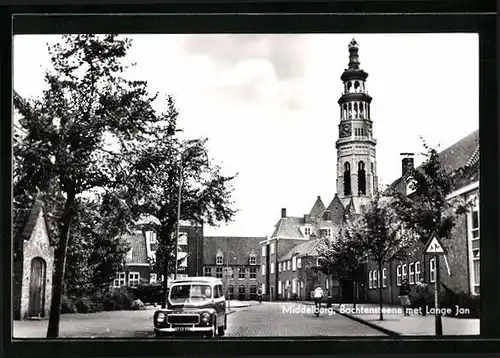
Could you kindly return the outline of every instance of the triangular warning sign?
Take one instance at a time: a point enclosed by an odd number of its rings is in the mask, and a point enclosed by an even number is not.
[[[434,234],[431,238],[430,242],[425,246],[427,247],[425,253],[428,254],[444,254],[444,251],[443,246],[435,235]]]

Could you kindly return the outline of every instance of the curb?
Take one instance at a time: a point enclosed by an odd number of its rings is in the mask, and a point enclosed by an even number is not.
[[[364,320],[353,315],[345,314],[346,313],[341,313],[340,310],[333,308],[334,311],[339,314],[343,316],[370,327],[381,332],[391,336],[403,336],[400,333],[384,328],[377,325]]]

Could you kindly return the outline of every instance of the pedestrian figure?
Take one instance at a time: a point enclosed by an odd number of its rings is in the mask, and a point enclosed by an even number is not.
[[[426,317],[427,303],[427,302],[429,294],[428,286],[425,282],[423,278],[421,278],[419,282],[418,281],[416,289],[417,297],[417,302],[419,309],[419,313]]]
[[[315,305],[315,312],[316,316],[319,316],[321,306],[321,302],[323,298],[324,294],[322,287],[319,285],[318,284],[316,288],[313,292],[313,297]]]
[[[407,279],[404,279],[400,287],[399,297],[403,311],[404,316],[409,316],[408,308],[411,304],[409,296],[411,289],[409,283]]]
[[[262,292],[261,288],[258,288],[257,292],[257,296],[259,303],[259,305],[262,301]]]

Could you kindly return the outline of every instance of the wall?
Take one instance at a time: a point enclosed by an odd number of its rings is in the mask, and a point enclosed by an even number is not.
[[[447,252],[446,257],[451,271],[451,275],[448,274],[444,258],[440,258],[440,278],[442,283],[457,293],[462,292],[470,294],[469,273],[468,243],[467,228],[467,215],[461,215],[457,219],[450,238],[442,241]],[[398,304],[399,300],[399,286],[397,286],[397,266],[399,263],[394,262],[386,265],[387,273],[387,287],[383,287],[383,302],[387,304]],[[430,282],[430,261],[432,256],[422,254],[424,244],[419,243],[416,254],[410,259],[406,261],[407,267],[409,263],[419,261],[421,262],[421,275],[428,284],[433,293],[434,284]],[[379,303],[378,288],[376,289],[368,289],[368,302],[375,303]],[[368,266],[368,270],[372,270],[376,269],[376,265],[371,261]],[[412,289],[411,295],[415,295],[416,283],[411,285]],[[366,287],[368,287],[368,272],[365,278]]]
[[[49,238],[47,229],[43,215],[43,210],[40,210],[35,226],[31,235],[30,239],[23,242],[23,274],[20,307],[20,319],[27,318],[29,303],[29,295],[31,268],[31,262],[33,258],[40,257],[45,260],[46,271],[45,275],[44,318],[49,316],[52,291],[52,280],[54,264],[54,247],[50,246]]]

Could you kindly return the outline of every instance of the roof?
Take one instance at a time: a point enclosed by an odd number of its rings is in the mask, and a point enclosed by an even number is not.
[[[454,179],[456,189],[463,186],[467,180],[459,177],[467,172],[466,176],[471,174],[470,170],[477,170],[479,173],[479,168],[478,164],[479,160],[479,130],[476,130],[458,141],[449,147],[438,153],[440,162],[446,172],[451,173],[461,168],[465,170]],[[404,177],[399,177],[387,188],[401,192],[405,192],[406,188],[406,181]],[[417,169],[422,168],[421,164]],[[470,168],[478,168],[476,169],[468,169]]]
[[[31,209],[13,209],[13,238],[18,241],[25,240],[29,240],[36,225],[40,213],[43,213],[43,208],[44,204],[40,199],[36,199]],[[47,232],[50,243],[53,247],[54,243],[50,234],[50,226],[45,222],[47,227]],[[45,214],[43,217],[45,221],[45,216]]]
[[[342,221],[344,217],[345,211],[345,209],[342,203],[337,194],[336,193],[332,201],[328,207],[327,210],[329,210],[331,214],[331,218],[333,222],[338,223]]]
[[[315,218],[321,216],[326,207],[322,201],[320,196],[318,196],[316,201],[311,210],[309,214],[311,218]]]
[[[123,239],[128,242],[131,246],[132,253],[132,257],[131,261],[127,256],[126,259],[126,263],[131,264],[141,264],[148,263],[147,250],[146,245],[146,241],[145,237],[142,232],[142,230],[136,230],[132,234],[128,234],[123,235]]]
[[[188,277],[186,278],[185,278],[174,280],[170,283],[172,284],[200,282],[201,283],[208,283],[206,282],[213,283],[222,283],[221,279],[213,277]]]
[[[203,242],[203,261],[205,265],[215,265],[217,253],[222,253],[224,260],[224,264],[227,264],[229,259],[229,265],[248,265],[250,256],[253,254],[256,258],[256,264],[260,265],[260,242],[266,239],[266,237],[244,237],[222,236],[205,236]]]
[[[292,238],[303,237],[303,235],[299,228],[304,224],[304,218],[300,217],[284,217],[279,220],[275,227],[275,230],[271,236],[272,238],[276,237],[283,238]]]
[[[319,246],[323,239],[319,239],[315,240],[312,240],[299,244],[295,246],[277,261],[284,261],[289,260],[295,255],[298,257],[310,256],[314,256],[318,254],[317,250]]]

